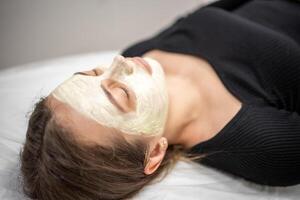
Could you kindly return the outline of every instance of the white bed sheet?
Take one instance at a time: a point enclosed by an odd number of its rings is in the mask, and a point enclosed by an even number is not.
[[[42,95],[47,95],[58,84],[70,76],[76,71],[87,70],[99,64],[110,63],[115,55],[119,53],[118,51],[107,51],[66,57],[14,67],[0,71],[0,97],[1,101],[0,106],[0,169],[0,200],[9,200],[24,199],[17,180],[19,169],[18,154],[24,140],[27,120],[26,115],[31,110],[33,105]],[[151,199],[166,200],[199,199],[220,200],[253,200],[293,200],[300,199],[300,185],[288,187],[275,187],[261,186],[247,182],[241,179],[235,178],[204,166],[195,163],[191,164],[180,161],[175,167],[173,171],[161,182],[146,187],[133,199],[153,200]]]

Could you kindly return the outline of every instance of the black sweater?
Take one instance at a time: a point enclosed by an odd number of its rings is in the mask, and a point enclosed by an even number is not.
[[[214,137],[198,144],[190,149],[189,153],[199,153],[207,155],[200,162],[204,164],[260,184],[283,186],[292,185],[300,183],[300,3],[296,1],[278,0],[269,0],[237,1],[227,1],[223,1],[205,6],[178,18],[171,25],[152,37],[139,42],[125,49],[121,54],[127,57],[140,56],[150,50],[155,49],[198,56],[207,60],[212,66],[228,90],[242,102],[242,107],[229,123]]]

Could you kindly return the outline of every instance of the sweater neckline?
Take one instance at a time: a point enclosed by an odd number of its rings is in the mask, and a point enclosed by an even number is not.
[[[199,143],[191,147],[187,150],[189,152],[187,153],[192,153],[196,152],[199,153],[199,150],[205,146],[210,146],[219,142],[216,142],[222,140],[223,137],[227,137],[225,136],[227,132],[230,132],[230,130],[235,128],[236,126],[240,126],[240,123],[238,123],[242,118],[242,117],[246,112],[247,108],[248,110],[249,105],[242,102],[241,107],[240,109],[228,123],[215,135],[211,138],[205,141]]]

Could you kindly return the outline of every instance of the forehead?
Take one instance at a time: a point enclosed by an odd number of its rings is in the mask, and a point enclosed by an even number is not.
[[[51,95],[47,96],[47,104],[50,109],[54,115],[55,119],[60,125],[69,130],[74,134],[75,138],[80,141],[89,143],[90,142],[95,142],[103,145],[111,143],[113,139],[116,134],[122,134],[118,130],[102,125],[78,112],[65,103],[61,102]]]

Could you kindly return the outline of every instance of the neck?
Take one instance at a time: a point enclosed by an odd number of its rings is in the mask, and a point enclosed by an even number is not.
[[[201,133],[210,125],[208,120],[212,107],[212,97],[207,94],[208,94],[203,86],[203,91],[199,92],[199,86],[183,76],[177,75],[167,75],[166,80],[169,96],[169,110],[165,130],[163,136],[167,138],[169,144],[180,144],[184,147],[188,147],[191,140],[192,139],[189,134],[185,134],[191,131],[190,128],[194,126],[194,132],[198,131],[197,132],[197,137],[200,137],[206,135]],[[196,121],[199,126],[195,129],[195,125]],[[201,138],[197,138],[197,139],[201,141]]]

